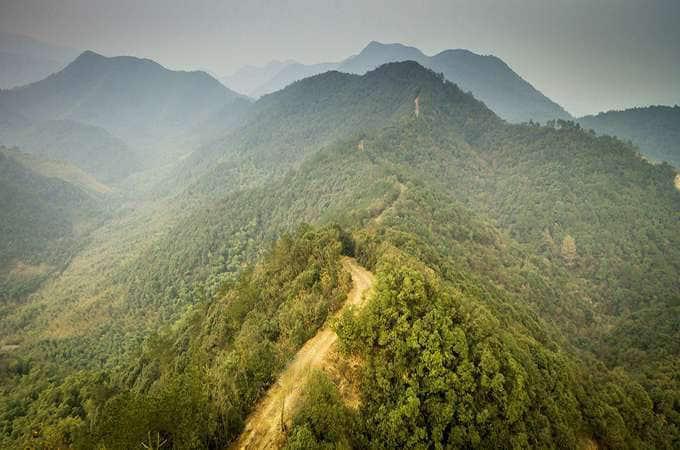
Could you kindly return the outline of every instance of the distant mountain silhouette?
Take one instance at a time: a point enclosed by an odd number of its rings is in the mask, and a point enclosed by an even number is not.
[[[30,37],[0,32],[0,89],[9,88],[27,84],[37,81],[61,69],[78,55],[78,50],[56,46],[44,43]]]
[[[676,167],[680,167],[680,106],[653,106],[629,109],[621,111],[610,111],[580,118],[577,121],[585,128],[590,128],[600,134],[613,135],[625,140],[629,140],[639,147],[641,153],[651,160],[659,162],[664,161],[671,163]]]
[[[358,54],[348,58],[338,65],[338,70],[345,72],[361,74],[374,69],[386,63],[411,60],[419,63],[424,66],[428,65],[429,58],[418,49],[400,44],[383,44],[376,41],[372,41]]]
[[[109,58],[87,50],[61,71],[38,82],[0,93],[0,107],[21,115],[33,121],[60,120],[67,119],[101,127],[132,143],[145,143],[171,133],[179,133],[200,123],[240,96],[226,88],[214,78],[204,72],[185,72],[169,70],[151,60],[125,56]]]
[[[328,71],[337,69],[338,63],[324,63],[308,65],[297,63],[293,63],[287,65],[272,78],[251,92],[251,96],[255,97],[259,97],[263,95],[277,91],[296,81]]]
[[[398,44],[383,44],[372,40],[359,54],[352,56],[341,62],[310,65],[294,63],[285,66],[267,82],[247,93],[255,97],[278,90],[297,80],[329,70],[337,70],[350,73],[362,74],[386,63],[411,60],[440,73],[465,91],[469,91],[504,119],[513,122],[520,122],[532,120],[541,122],[557,118],[568,119],[572,117],[562,107],[545,96],[517,74],[502,60],[494,56],[485,56],[461,49],[444,51],[431,57],[422,53],[419,49]]]
[[[298,62],[291,60],[286,61],[272,61],[263,66],[246,66],[242,67],[232,74],[224,77],[220,80],[228,87],[240,93],[249,95],[276,76],[280,71],[286,67]]]

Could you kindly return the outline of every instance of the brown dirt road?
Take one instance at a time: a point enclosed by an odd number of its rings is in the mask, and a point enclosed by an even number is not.
[[[304,391],[308,376],[313,369],[321,369],[326,363],[337,340],[337,336],[327,323],[314,336],[306,342],[280,376],[278,380],[261,400],[246,421],[245,428],[239,439],[230,446],[231,449],[274,449],[279,448],[283,445],[285,436],[281,424],[289,424],[296,405]],[[364,293],[372,287],[374,279],[373,275],[351,258],[345,257],[342,262],[345,269],[351,273],[353,286],[345,302],[336,316],[350,305],[357,307],[361,306],[365,297]]]

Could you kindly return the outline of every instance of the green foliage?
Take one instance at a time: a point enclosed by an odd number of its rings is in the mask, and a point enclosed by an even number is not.
[[[0,304],[11,299],[18,299],[34,289],[56,269],[60,269],[79,248],[85,231],[95,223],[103,211],[100,201],[88,192],[62,180],[45,177],[24,166],[5,149],[0,147],[0,251]]]
[[[324,373],[316,371],[310,376],[305,388],[305,392],[293,420],[293,425],[288,435],[285,448],[289,450],[334,449],[347,449],[355,447],[358,443],[353,442],[353,435],[356,419],[352,411],[344,405],[335,386]]]
[[[505,447],[528,448],[578,447],[582,435],[592,434],[603,445],[615,447],[649,448],[670,446],[672,441],[663,431],[663,422],[653,409],[652,401],[642,387],[621,371],[594,376],[565,352],[550,350],[527,334],[516,324],[501,326],[482,298],[464,294],[451,283],[441,279],[425,266],[397,251],[389,250],[380,259],[374,296],[351,333],[340,332],[341,339],[359,341],[342,346],[361,355],[365,362],[362,384],[362,407],[360,411],[367,440],[372,448],[421,447],[448,448],[473,447],[490,448]]]
[[[642,108],[634,108],[621,111],[610,111],[591,116],[582,117],[577,121],[585,128],[590,128],[601,134],[616,136],[623,140],[630,141],[638,147],[643,155],[653,161],[660,162],[665,161],[680,168],[680,106],[674,106],[653,106]]]
[[[312,335],[345,296],[350,282],[339,263],[342,254],[351,254],[377,274],[377,292],[358,319],[346,313],[337,325],[342,350],[365,360],[360,411],[349,414],[327,381],[316,380],[312,398],[328,408],[303,407],[289,436],[290,448],[343,447],[578,447],[587,438],[603,447],[674,448],[679,441],[677,279],[680,263],[677,221],[680,197],[671,182],[676,173],[668,166],[652,166],[621,141],[588,133],[572,123],[507,125],[472,97],[412,62],[382,68],[364,77],[329,72],[258,101],[244,126],[187,159],[178,173],[193,181],[185,191],[154,204],[157,210],[121,214],[120,221],[103,228],[81,262],[2,320],[10,350],[0,354],[0,432],[3,446],[135,447],[143,444],[182,447],[225,447],[240,431],[247,414],[301,344]],[[419,95],[420,116],[413,116],[413,96]],[[298,227],[304,222],[342,226]],[[354,433],[336,427],[348,420]],[[163,416],[164,410],[177,417],[171,423]],[[24,329],[23,342],[12,331]]]
[[[130,359],[127,367],[114,366],[110,374],[94,375],[84,371],[60,380],[61,374],[55,373],[55,380],[46,385],[40,374],[41,365],[27,367],[20,361],[8,361],[3,369],[9,382],[8,388],[31,389],[40,396],[35,399],[21,399],[22,392],[4,393],[7,404],[1,422],[5,435],[27,445],[122,448],[131,448],[163,442],[163,448],[198,448],[224,446],[240,432],[245,416],[279,371],[298,349],[339,305],[349,290],[350,278],[341,266],[344,232],[335,225],[318,230],[304,225],[294,235],[282,237],[259,265],[243,272],[235,281],[225,283],[213,297],[191,309],[176,324],[146,338],[139,355]]]

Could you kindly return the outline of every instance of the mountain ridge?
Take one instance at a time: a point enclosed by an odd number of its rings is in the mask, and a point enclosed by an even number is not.
[[[34,126],[52,121],[68,121],[101,128],[133,149],[136,154],[130,169],[139,169],[140,164],[147,167],[166,163],[178,153],[190,150],[181,148],[185,134],[236,102],[235,109],[242,109],[243,96],[228,89],[204,71],[172,71],[154,61],[130,56],[107,57],[89,50],[83,52],[62,70],[34,83],[9,90],[0,91],[0,123],[0,143],[20,132],[22,117]],[[46,136],[45,147],[49,147],[58,136]],[[78,162],[74,154],[71,161]],[[105,154],[96,156],[105,159]]]
[[[679,440],[677,406],[677,275],[680,265],[677,219],[680,196],[671,183],[676,173],[669,165],[653,165],[638,156],[634,147],[618,139],[594,134],[567,120],[511,125],[475,97],[430,68],[408,61],[385,64],[361,76],[332,70],[297,82],[250,105],[227,135],[190,155],[164,181],[177,189],[169,194],[155,193],[118,212],[71,261],[67,268],[22,301],[0,307],[0,337],[14,353],[0,354],[3,402],[18,406],[0,418],[0,442],[9,447],[58,446],[131,448],[156,438],[170,446],[226,448],[243,430],[245,418],[299,349],[340,305],[350,286],[340,261],[350,255],[376,275],[375,291],[357,317],[344,314],[335,324],[344,361],[348,363],[336,378],[312,377],[286,436],[291,447],[424,448],[439,444],[456,448],[511,446],[522,448],[578,447],[593,443],[604,448],[672,448]],[[358,409],[345,407],[339,392],[351,381],[357,387]]]
[[[175,127],[187,127],[224,106],[227,102],[241,96],[226,88],[205,72],[199,71],[186,72],[169,70],[152,60],[128,56],[106,57],[89,50],[84,52],[61,71],[35,83],[0,93],[0,104],[34,120],[71,119],[102,127],[117,134],[134,135],[136,129],[147,129]],[[180,107],[187,110],[180,113]]]
[[[361,74],[389,62],[412,60],[437,72],[441,72],[451,81],[460,85],[461,89],[470,91],[503,118],[512,122],[521,122],[531,120],[542,122],[551,119],[570,119],[571,115],[560,106],[546,97],[512,70],[509,66],[498,57],[490,55],[479,55],[466,49],[451,49],[442,51],[432,56],[428,56],[418,49],[401,44],[385,44],[372,40],[361,52],[337,63],[325,63],[313,65],[293,64],[284,68],[261,87],[248,94],[256,97],[282,88],[296,80],[327,70],[333,70]],[[493,69],[493,75],[484,74],[489,68]],[[496,86],[499,82],[505,83],[501,87]]]
[[[680,167],[680,105],[651,105],[646,107],[637,107],[619,110],[612,110],[578,118],[577,122],[585,128],[590,128],[598,133],[618,136],[622,139],[629,140],[639,147],[641,153],[655,162],[665,162],[673,164],[676,168]]]

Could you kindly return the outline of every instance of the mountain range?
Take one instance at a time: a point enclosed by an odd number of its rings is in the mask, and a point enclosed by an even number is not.
[[[187,129],[205,119],[231,101],[239,97],[204,72],[183,72],[171,71],[150,60],[128,57],[118,57],[108,58],[87,50],[61,71],[33,84],[1,92],[0,104],[34,121],[61,119],[68,119],[104,128],[119,136],[134,141],[157,138],[160,133]]]
[[[362,52],[337,64],[304,65],[288,61],[244,69],[228,79],[253,91],[274,89],[254,101],[230,90],[206,73],[171,71],[150,60],[84,52],[62,70],[34,83],[0,92],[0,142],[17,148],[0,148],[0,333],[0,448],[224,448],[237,445],[262,429],[276,432],[259,438],[277,448],[676,448],[680,442],[680,302],[680,249],[678,169],[655,161],[673,157],[677,108],[653,107],[574,120],[497,58],[455,49],[429,57],[413,47],[372,42]],[[285,376],[302,354],[316,361],[291,383]]]
[[[171,71],[152,61],[131,57],[106,57],[87,50],[62,70],[35,83],[0,92],[0,143],[18,146],[30,153],[69,161],[105,181],[118,180],[131,173],[167,160],[167,155],[189,151],[181,148],[182,136],[201,126],[234,102],[248,104],[247,100],[226,88],[215,79],[203,72],[185,72]]]
[[[3,215],[3,245],[10,247],[0,314],[0,373],[2,406],[0,444],[7,447],[129,448],[161,441],[175,448],[224,448],[235,441],[282,370],[335,312],[352,287],[343,262],[351,258],[376,276],[363,310],[348,310],[332,320],[337,338],[336,359],[310,377],[300,404],[277,411],[287,448],[370,448],[510,446],[533,447],[673,448],[678,442],[678,300],[680,192],[673,185],[676,169],[640,158],[637,147],[614,137],[600,136],[571,121],[513,124],[500,117],[485,103],[435,71],[412,60],[385,64],[360,75],[333,70],[297,81],[230,114],[228,101],[206,109],[203,121],[180,122],[180,130],[207,130],[214,137],[140,188],[128,181],[114,194],[94,194],[67,181],[47,178],[8,151],[3,163],[7,207],[38,216],[31,223],[60,223],[44,239],[31,242],[24,214]],[[36,120],[38,100],[18,109],[13,121]],[[40,261],[51,261],[55,269],[29,277]],[[64,192],[48,203],[37,191]],[[57,259],[46,259],[41,247],[55,249]],[[157,111],[155,115],[170,130],[173,122]],[[54,247],[60,237],[79,246]],[[143,82],[125,76],[127,85]],[[370,64],[359,57],[354,67]]]
[[[459,85],[463,90],[471,92],[504,119],[513,122],[520,122],[532,120],[542,122],[551,119],[568,119],[572,117],[560,106],[546,97],[518,75],[506,63],[494,56],[485,56],[461,49],[443,51],[433,56],[427,56],[416,48],[397,44],[383,44],[372,40],[361,52],[338,63],[329,63],[306,65],[295,62],[269,64],[257,70],[253,67],[244,68],[233,76],[224,79],[225,84],[240,92],[256,97],[278,90],[297,80],[330,70],[337,70],[343,72],[362,74],[385,63],[412,60],[439,73],[443,73],[447,79]],[[268,79],[254,88],[249,84],[243,84],[243,79],[254,80]],[[246,73],[251,76],[244,77]]]

